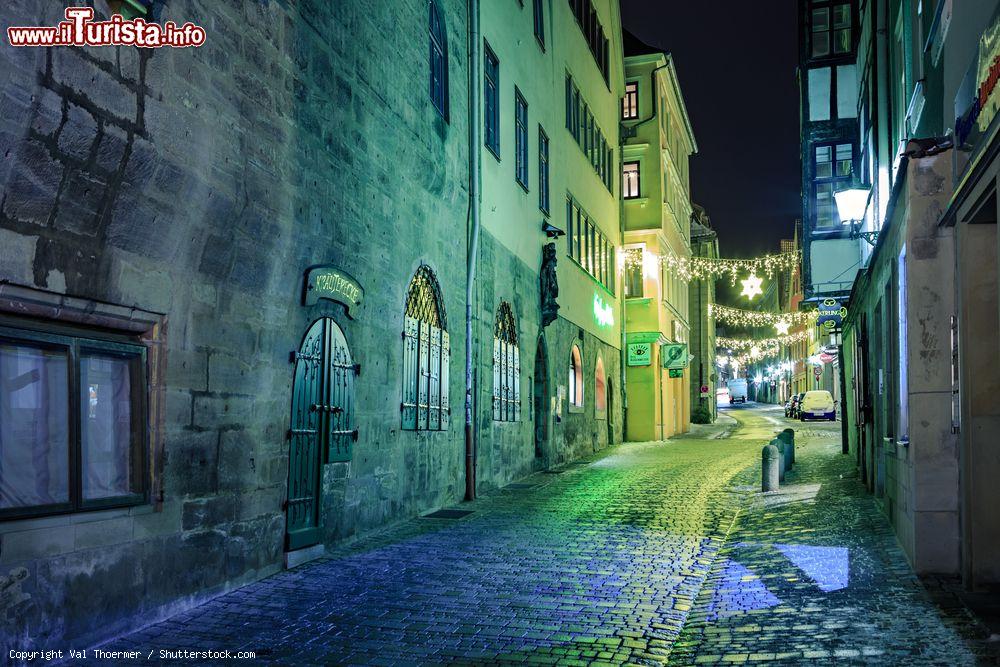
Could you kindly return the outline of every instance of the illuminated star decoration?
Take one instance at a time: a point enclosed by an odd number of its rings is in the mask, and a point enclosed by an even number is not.
[[[774,326],[778,335],[788,335],[791,323],[787,321],[779,321],[774,324]]]
[[[746,279],[740,281],[743,287],[741,294],[741,296],[746,296],[751,300],[757,295],[763,294],[761,287],[763,280],[753,273]]]

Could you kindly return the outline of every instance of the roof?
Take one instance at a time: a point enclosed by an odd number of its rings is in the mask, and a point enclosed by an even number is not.
[[[661,48],[652,46],[644,42],[631,32],[623,29],[623,50],[626,57],[632,56],[654,54],[658,53],[669,54],[668,50]]]

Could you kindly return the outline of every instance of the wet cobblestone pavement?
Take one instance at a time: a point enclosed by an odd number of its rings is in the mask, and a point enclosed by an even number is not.
[[[828,661],[888,664],[972,664],[973,659],[953,627],[944,623],[908,568],[885,522],[855,479],[849,459],[839,455],[839,423],[802,428],[797,466],[782,494],[764,497],[757,493],[761,444],[786,424],[777,411],[738,410],[741,428],[709,428],[669,442],[622,445],[559,474],[540,474],[522,482],[532,487],[507,490],[461,508],[476,510],[466,518],[450,521],[416,519],[339,550],[327,558],[257,582],[104,646],[118,650],[201,649],[253,650],[261,662],[287,664],[639,664],[784,661],[806,664]]]

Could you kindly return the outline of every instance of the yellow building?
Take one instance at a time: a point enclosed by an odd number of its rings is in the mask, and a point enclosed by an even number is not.
[[[636,441],[664,439],[690,429],[689,314],[689,286],[670,273],[661,257],[691,257],[690,224],[692,210],[689,183],[689,157],[698,151],[671,56],[625,35],[625,93],[622,106],[624,144],[622,183],[625,227],[624,246],[627,358],[627,392],[626,439]]]

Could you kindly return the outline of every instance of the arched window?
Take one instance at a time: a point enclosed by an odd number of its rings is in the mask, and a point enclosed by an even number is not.
[[[569,370],[569,405],[576,407],[582,407],[584,403],[583,392],[583,368],[582,357],[578,345],[573,345],[571,352],[571,356]]]
[[[403,380],[401,409],[402,413],[402,429],[407,430],[447,430],[449,425],[449,383],[450,339],[446,329],[446,317],[437,280],[429,267],[421,264],[410,282],[406,301],[403,332],[404,348],[402,376]]]
[[[595,406],[595,412],[599,415],[606,414],[607,408],[607,388],[606,375],[602,359],[598,357],[595,368],[595,394],[594,398]]]
[[[502,300],[496,314],[493,355],[493,418],[497,421],[520,421],[520,366],[516,322],[510,304]]]
[[[429,0],[429,31],[430,53],[429,61],[430,71],[430,97],[435,107],[445,119],[448,119],[448,72],[447,29],[436,0]]]

